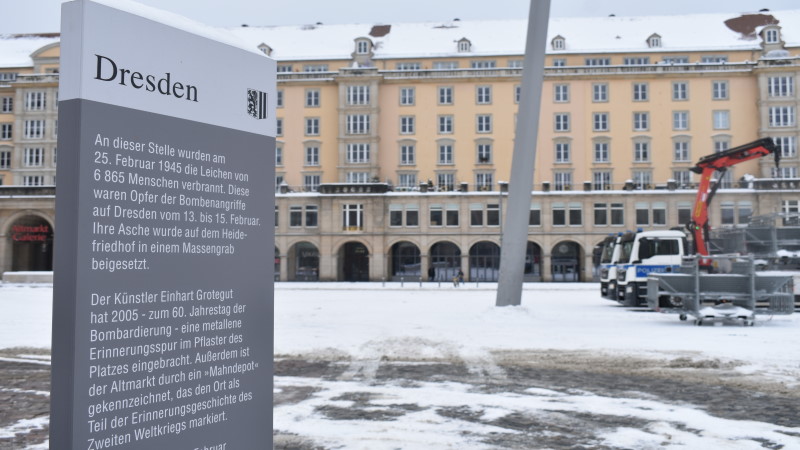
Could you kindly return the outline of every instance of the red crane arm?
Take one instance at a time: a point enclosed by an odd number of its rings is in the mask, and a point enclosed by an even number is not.
[[[724,173],[731,166],[754,159],[763,157],[771,153],[775,156],[776,166],[778,165],[780,154],[771,138],[763,138],[756,141],[731,149],[703,157],[698,162],[696,166],[690,169],[694,172],[700,174],[700,181],[691,220],[687,227],[693,235],[695,244],[695,250],[697,254],[705,256],[709,255],[708,244],[709,237],[708,210],[719,183],[711,187],[711,179],[715,172],[719,171]]]

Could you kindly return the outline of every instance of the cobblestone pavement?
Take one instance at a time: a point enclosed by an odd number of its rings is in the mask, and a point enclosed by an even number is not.
[[[756,375],[744,375],[735,371],[736,363],[678,357],[651,359],[590,354],[582,352],[508,351],[491,354],[491,364],[477,365],[460,360],[406,361],[363,361],[311,359],[285,356],[276,358],[275,408],[301,404],[318,395],[321,383],[348,385],[329,402],[315,407],[314,413],[333,423],[344,421],[380,422],[390,429],[392,421],[428,408],[437,416],[496,430],[490,433],[477,433],[472,438],[486,448],[528,449],[535,448],[566,449],[610,449],[597,439],[598,434],[611,432],[619,428],[646,429],[653,426],[652,419],[603,411],[561,411],[557,408],[535,415],[521,411],[492,416],[473,404],[432,406],[404,399],[391,403],[377,400],[375,390],[380,388],[402,391],[407,388],[453,384],[468,386],[470,393],[482,395],[522,395],[535,391],[632,399],[651,400],[674,405],[689,405],[714,417],[729,420],[755,420],[781,428],[780,434],[800,446],[800,432],[786,431],[786,427],[800,429],[800,394],[796,380],[790,383],[762,379]],[[45,442],[48,431],[45,418],[49,415],[49,365],[0,360],[0,430],[11,430],[14,424],[45,422],[38,426],[19,427],[25,431],[10,437],[0,434],[0,450],[24,449]],[[274,434],[276,449],[319,450],[344,447],[328,447],[300,433],[283,430],[280,423],[276,423]],[[793,448],[787,445],[754,436],[751,444],[770,449]],[[28,349],[0,349],[0,358],[22,354],[35,355],[36,351]],[[677,431],[699,435],[702,431],[687,428],[677,423],[672,425]]]

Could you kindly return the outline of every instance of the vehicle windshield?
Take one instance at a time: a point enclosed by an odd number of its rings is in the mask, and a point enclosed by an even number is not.
[[[628,241],[621,242],[621,250],[619,260],[620,263],[629,263],[631,260],[631,256],[634,243],[633,239]]]
[[[603,249],[603,252],[601,256],[601,263],[605,264],[612,263],[612,258],[614,250],[615,245],[615,241],[611,240],[610,242],[606,243]]]

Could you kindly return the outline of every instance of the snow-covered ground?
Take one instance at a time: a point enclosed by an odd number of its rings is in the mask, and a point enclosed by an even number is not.
[[[425,363],[433,361],[460,361],[488,377],[503,378],[504,372],[495,362],[502,352],[571,352],[646,360],[717,361],[737,375],[753,376],[796,390],[800,385],[800,315],[759,317],[754,328],[729,325],[696,327],[674,316],[626,309],[600,298],[598,284],[526,284],[521,307],[495,308],[495,285],[485,283],[460,286],[430,284],[330,283],[278,283],[275,290],[275,353],[277,359],[295,359],[339,361],[348,368],[336,380],[281,376],[274,379],[276,395],[302,386],[314,390],[313,396],[276,406],[273,427],[331,448],[389,449],[394,448],[492,448],[481,438],[504,430],[491,425],[492,421],[512,413],[539,414],[583,412],[635,417],[649,421],[646,427],[622,427],[596,435],[598,445],[625,448],[683,447],[688,448],[760,448],[764,442],[800,449],[800,428],[787,428],[767,422],[727,419],[714,416],[695,405],[667,403],[660,399],[608,397],[601,394],[530,389],[523,392],[478,392],[471,385],[454,382],[378,383],[374,378],[378,365],[398,361]],[[51,287],[0,285],[0,349],[14,347],[50,347]],[[322,406],[354,407],[345,394],[356,392],[370,396],[369,408],[408,403],[418,408],[390,421],[360,420],[331,420],[319,411]],[[480,420],[471,422],[434,413],[444,408],[472,408]],[[25,354],[14,357],[42,362]]]

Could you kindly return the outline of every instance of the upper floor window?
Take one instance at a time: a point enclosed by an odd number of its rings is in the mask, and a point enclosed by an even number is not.
[[[486,191],[491,190],[493,183],[493,173],[489,172],[477,172],[475,175],[475,186],[477,190],[481,190]]]
[[[400,116],[400,134],[415,134],[415,116]]]
[[[0,169],[7,169],[11,167],[11,152],[9,151],[0,151]]]
[[[794,95],[794,76],[777,76],[768,78],[768,93],[770,97],[790,97]]]
[[[553,173],[554,177],[554,190],[559,191],[567,191],[572,190],[572,172],[557,171]]]
[[[370,160],[370,145],[367,143],[353,143],[351,144],[347,144],[346,151],[346,159],[348,163],[368,163]]]
[[[0,140],[11,140],[13,136],[12,137],[13,124],[11,123],[2,123],[4,124],[0,124]]]
[[[368,134],[370,131],[370,116],[367,114],[357,114],[355,115],[347,115],[346,120],[346,130],[347,134]]]
[[[585,65],[588,66],[607,66],[611,65],[611,61],[610,58],[586,58],[585,61]]]
[[[455,177],[454,173],[448,172],[437,173],[437,185],[440,190],[447,191],[453,191],[455,187]]]
[[[44,148],[24,148],[24,154],[23,165],[26,167],[39,167],[43,165],[44,159]]]
[[[795,136],[780,136],[776,137],[772,137],[774,142],[779,151],[781,158],[794,158],[797,154],[797,142]]]
[[[449,105],[453,104],[453,86],[440,86],[438,89],[438,103],[441,105]]]
[[[564,50],[566,47],[565,40],[562,36],[557,36],[551,41],[552,49],[555,50]]]
[[[492,162],[492,144],[488,142],[481,142],[476,145],[477,161],[480,164],[488,164]]]
[[[769,113],[769,126],[774,127],[790,127],[795,125],[795,109],[791,106],[779,106],[777,107],[770,107],[768,111]]]
[[[683,81],[672,82],[672,100],[681,101],[688,100],[689,97],[688,92],[688,83]]]
[[[278,64],[277,67],[277,72],[280,73],[288,73],[293,72],[293,68],[291,64]]]
[[[592,172],[592,186],[594,190],[610,190],[612,186],[612,179],[611,172],[606,170],[599,171]]]
[[[518,60],[514,59],[516,60],[509,60],[508,63],[508,67],[511,68],[519,68],[519,69],[523,68],[523,60]]]
[[[678,140],[673,143],[673,160],[676,162],[690,162],[690,148],[688,140]]]
[[[571,161],[570,142],[555,142],[555,163],[568,163]]]
[[[477,86],[476,91],[476,103],[481,104],[490,104],[492,101],[492,97],[491,86]]]
[[[438,164],[454,164],[454,160],[453,145],[450,143],[441,143],[438,147],[438,158],[437,160]]]
[[[320,134],[320,119],[316,117],[306,118],[305,120],[306,124],[305,129],[305,135],[311,136],[315,136]]]
[[[44,176],[38,175],[27,175],[23,177],[23,186],[44,186]]]
[[[416,159],[415,144],[404,144],[400,146],[400,165],[415,165]]]
[[[649,113],[645,112],[636,112],[633,116],[633,120],[634,122],[633,127],[634,131],[645,131],[649,129]]]
[[[327,64],[311,64],[309,65],[304,65],[303,67],[303,71],[306,72],[324,72],[328,71],[329,67]]]
[[[305,148],[305,166],[320,166],[320,150],[318,146],[310,146]]]
[[[492,60],[477,60],[475,61],[471,61],[471,68],[476,69],[482,69],[495,68],[496,66],[496,61]]]
[[[351,85],[347,86],[346,93],[346,101],[348,105],[368,105],[370,102],[370,90],[368,85]]]
[[[396,64],[396,69],[400,71],[416,71],[421,70],[421,63],[417,62],[401,62]]]
[[[0,81],[15,81],[17,78],[18,73],[8,72],[0,72]]]
[[[278,89],[276,93],[276,107],[280,108],[284,106],[284,92],[282,89]]]
[[[470,52],[471,50],[471,42],[467,39],[462,39],[458,41],[458,52]]]
[[[8,96],[10,97],[2,97],[2,104],[0,107],[0,112],[5,113],[12,113],[13,111],[13,97]]]
[[[342,207],[343,229],[348,230],[359,230],[363,229],[364,221],[364,208],[363,204],[344,204]]]
[[[651,48],[660,48],[661,46],[661,37],[657,34],[652,34],[648,39],[648,46]]]
[[[646,56],[642,56],[638,57],[625,57],[623,61],[624,66],[625,65],[645,65],[650,64],[650,58]]]
[[[673,111],[673,130],[689,130],[689,115],[688,111]]]
[[[569,84],[554,84],[554,102],[569,102]]]
[[[45,129],[45,120],[26,120],[24,123],[24,133],[23,135],[25,139],[39,139],[43,138]]]
[[[554,58],[552,61],[552,66],[555,67],[565,67],[566,65],[566,59],[562,58]]]
[[[476,115],[476,133],[492,133],[492,115]]]
[[[31,111],[44,110],[46,105],[46,93],[41,91],[33,91],[31,92],[27,92],[25,96],[25,111]]]
[[[440,115],[438,118],[438,134],[449,134],[453,133],[453,115]]]
[[[712,99],[717,100],[724,100],[728,99],[729,92],[728,89],[728,81],[712,81]]]
[[[593,143],[593,161],[596,163],[605,163],[610,162],[610,145],[608,141],[598,141]]]
[[[633,101],[648,101],[648,83],[633,83]]]
[[[650,162],[650,147],[648,141],[635,141],[634,144],[634,162]]]
[[[728,61],[728,56],[712,55],[701,56],[701,63],[727,63]]]
[[[727,110],[718,110],[713,112],[713,129],[730,129],[730,112]]]
[[[283,136],[283,118],[276,118],[276,136]]]
[[[688,64],[689,62],[689,57],[687,56],[666,56],[662,58],[663,63],[668,64]]]
[[[306,100],[305,107],[320,107],[320,89],[306,89]]]
[[[593,113],[593,131],[609,131],[609,113],[605,112],[599,113]]]
[[[283,147],[279,145],[275,147],[275,165],[278,166],[282,166],[283,164]]]
[[[435,70],[451,70],[458,69],[459,65],[458,61],[434,61],[432,68]]]
[[[400,104],[405,106],[414,105],[415,101],[415,88],[411,87],[400,88]]]
[[[514,102],[518,104],[521,100],[521,85],[515,85],[514,88]]]
[[[554,127],[555,131],[561,132],[570,131],[569,115],[568,113],[556,113],[554,116]]]
[[[609,100],[608,89],[608,84],[604,83],[594,83],[592,86],[593,98],[593,102],[606,102]]]
[[[346,183],[355,183],[362,184],[369,183],[370,180],[370,176],[369,172],[363,171],[354,171],[350,172],[347,172],[346,177]]]

